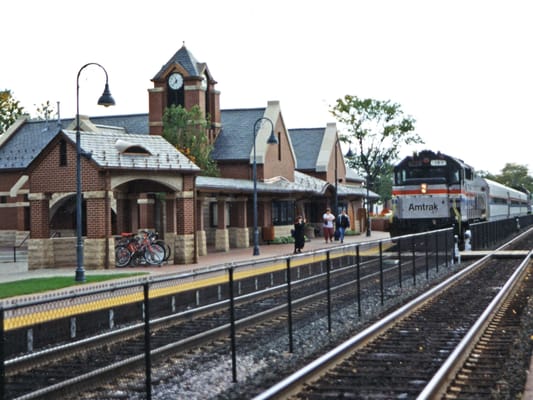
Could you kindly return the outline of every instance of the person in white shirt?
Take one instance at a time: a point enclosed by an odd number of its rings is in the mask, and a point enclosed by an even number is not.
[[[323,230],[325,241],[326,243],[330,242],[331,243],[333,242],[334,234],[334,225],[333,223],[335,219],[335,216],[331,213],[331,209],[327,208],[325,213],[323,215]]]

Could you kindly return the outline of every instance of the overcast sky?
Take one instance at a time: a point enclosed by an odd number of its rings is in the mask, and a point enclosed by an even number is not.
[[[0,1],[2,24],[0,89],[9,89],[28,113],[35,115],[35,108],[49,100],[54,106],[60,101],[61,118],[74,118],[76,110],[76,76],[82,66],[90,62],[100,63],[108,71],[110,88],[117,105],[108,109],[95,106],[105,83],[104,72],[95,66],[84,69],[80,77],[80,114],[111,115],[149,112],[147,89],[152,87],[151,79],[184,43],[199,62],[206,62],[221,91],[221,109],[264,107],[268,100],[279,100],[286,125],[290,128],[324,127],[335,120],[328,110],[337,99],[347,94],[399,103],[405,113],[416,118],[416,132],[425,140],[425,145],[403,149],[403,155],[425,148],[459,157],[479,170],[499,173],[506,163],[515,162],[533,168],[532,156],[533,66],[532,47],[533,29],[533,3],[527,0],[450,0],[446,1],[414,0],[365,1],[353,0],[186,1],[40,0]]]

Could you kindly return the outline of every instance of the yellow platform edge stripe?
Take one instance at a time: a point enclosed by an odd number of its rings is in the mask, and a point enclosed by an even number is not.
[[[30,314],[15,316],[7,316],[4,321],[4,331],[19,329],[24,327],[70,317],[77,315],[143,301],[143,290],[135,293],[116,296],[106,299],[93,300],[86,303],[55,308]],[[160,297],[178,294],[195,288],[225,284],[227,284],[229,279],[227,273],[219,276],[202,279],[162,288],[152,288],[149,292],[149,298],[154,299]],[[251,268],[234,274],[234,281],[274,272],[286,269],[286,262],[279,261],[257,269]],[[291,268],[314,263],[325,261],[327,256],[323,253],[320,253],[291,259]],[[331,254],[329,258],[334,259],[343,256],[355,256],[355,250],[348,250],[348,251]],[[377,252],[377,246],[359,252],[361,256],[372,255]],[[138,286],[142,289],[142,283]]]

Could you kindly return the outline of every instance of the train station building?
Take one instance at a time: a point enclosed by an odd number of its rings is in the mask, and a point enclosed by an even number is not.
[[[196,263],[199,255],[251,246],[253,239],[253,194],[257,194],[257,223],[262,244],[289,235],[296,216],[303,215],[307,220],[306,235],[313,237],[321,232],[322,214],[328,206],[335,212],[344,208],[348,211],[353,229],[360,232],[365,231],[366,215],[363,203],[368,196],[375,200],[378,196],[364,187],[364,179],[346,167],[335,122],[316,128],[288,129],[278,101],[269,101],[261,108],[224,110],[220,108],[221,93],[216,88],[217,83],[206,63],[198,62],[184,45],[163,66],[152,79],[153,87],[148,89],[149,110],[147,114],[91,117],[80,115],[81,177],[84,261],[87,269],[114,268],[114,239],[123,232],[154,230],[173,248],[171,263],[180,264]],[[23,243],[28,249],[28,269],[75,266],[76,262],[76,200],[77,118],[42,121],[23,117],[14,123],[0,138],[0,247],[13,246]],[[162,137],[165,108],[175,105],[188,109],[197,105],[208,120],[207,141],[214,147],[211,156],[218,166],[219,176],[206,176],[197,165]],[[276,137],[276,144],[267,143],[271,133]],[[254,161],[257,175],[253,177]]]

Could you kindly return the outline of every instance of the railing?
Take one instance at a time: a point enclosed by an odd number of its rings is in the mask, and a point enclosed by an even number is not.
[[[360,318],[368,311],[362,293],[374,293],[382,307],[386,302],[397,298],[404,286],[417,286],[417,280],[429,280],[430,271],[448,267],[454,258],[454,243],[451,228],[422,234],[409,235],[390,239],[357,243],[293,255],[267,258],[245,262],[226,264],[189,273],[155,278],[133,278],[129,282],[114,283],[108,288],[91,289],[83,286],[71,292],[53,298],[36,296],[23,299],[0,301],[0,375],[3,379],[0,383],[0,394],[5,392],[5,359],[17,353],[36,350],[24,339],[29,336],[23,332],[33,330],[34,325],[55,331],[55,339],[62,342],[80,340],[95,334],[94,320],[106,319],[110,330],[115,329],[115,318],[123,323],[126,317],[131,318],[131,323],[139,320],[138,306],[142,304],[146,338],[146,370],[147,394],[150,390],[150,320],[220,301],[228,302],[231,308],[232,361],[236,363],[235,350],[236,332],[234,303],[237,298],[256,291],[285,286],[288,293],[285,303],[289,313],[298,300],[291,287],[300,281],[319,276],[328,300],[324,316],[328,322],[328,330],[332,331],[332,313],[336,311],[331,296],[336,277],[343,273],[355,277],[353,286],[355,311]],[[130,299],[120,307],[107,310],[97,307],[89,313],[64,316],[65,308],[74,303],[96,303],[119,296]],[[191,281],[210,280],[211,287],[198,286],[195,296],[180,296]],[[364,264],[367,269],[370,261],[373,266],[371,271],[377,279],[367,279],[359,275]],[[292,319],[289,314],[289,349],[292,353]],[[171,301],[161,301],[161,293],[174,299]],[[233,380],[237,381],[236,368],[233,364]],[[32,317],[35,308],[42,312]]]
[[[29,237],[30,237],[30,233],[28,233],[23,239],[20,244],[16,245],[16,243],[13,247],[13,261],[16,262],[17,260],[17,249],[21,248]]]
[[[502,243],[509,237],[532,225],[533,225],[533,214],[524,216],[488,222],[483,222],[472,224],[470,226],[471,236],[470,241],[472,250],[480,250],[492,248]]]

